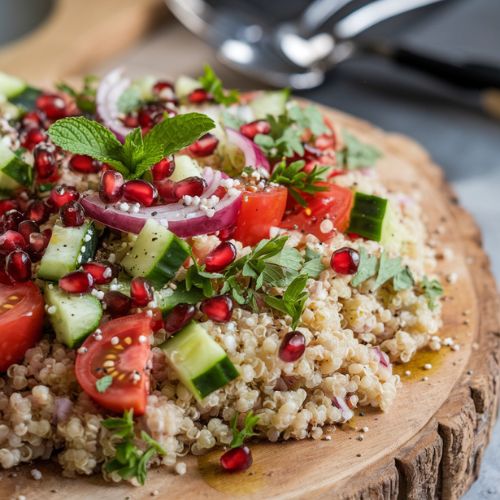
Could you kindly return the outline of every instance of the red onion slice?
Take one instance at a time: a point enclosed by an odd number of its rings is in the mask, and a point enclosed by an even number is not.
[[[377,346],[373,348],[378,358],[381,365],[387,368],[388,368],[392,365],[391,364],[389,356],[385,352],[381,351],[379,347]]]
[[[344,398],[340,397],[334,397],[332,400],[333,405],[337,407],[341,412],[344,421],[347,421],[351,419],[354,415],[353,411],[349,408]]]
[[[245,160],[245,166],[249,166],[255,168],[260,168],[270,173],[270,165],[262,150],[255,143],[232,128],[226,128],[228,143],[233,145],[240,149],[243,152]]]
[[[119,118],[120,113],[118,107],[118,100],[123,93],[131,84],[130,78],[124,76],[124,68],[117,68],[104,76],[99,85],[96,95],[96,104],[97,112],[106,127],[108,127],[122,143],[124,139],[133,129],[125,126]]]

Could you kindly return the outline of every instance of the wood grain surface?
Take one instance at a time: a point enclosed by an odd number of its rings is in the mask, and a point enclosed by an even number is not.
[[[218,499],[233,498],[298,498],[391,499],[459,498],[477,477],[482,455],[489,438],[497,412],[499,398],[500,306],[494,280],[490,272],[488,259],[481,248],[481,238],[475,222],[458,204],[455,196],[444,180],[442,173],[419,146],[405,137],[385,133],[364,122],[341,113],[328,110],[335,120],[383,150],[384,156],[378,166],[387,185],[404,192],[419,190],[431,240],[440,248],[451,248],[453,257],[440,261],[439,266],[447,297],[444,303],[444,326],[439,335],[454,338],[461,348],[457,352],[444,347],[439,353],[422,352],[408,365],[396,368],[404,382],[395,403],[387,413],[372,411],[356,416],[352,423],[333,432],[331,441],[304,441],[273,444],[263,443],[252,445],[254,464],[247,472],[232,475],[221,473],[218,466],[220,450],[201,457],[186,457],[188,468],[186,476],[178,476],[165,468],[151,470],[146,486],[140,488],[106,483],[97,477],[69,479],[61,477],[59,468],[52,464],[36,465],[44,474],[40,483],[30,478],[29,467],[16,469],[15,477],[5,471],[0,486],[0,499],[18,497],[60,499],[147,499],[157,490],[160,498]],[[452,272],[458,273],[458,280],[451,286],[444,277]],[[359,441],[360,429],[365,426],[369,429]],[[432,369],[427,371],[422,368],[425,363],[432,363]],[[438,226],[445,229],[438,234],[435,230]],[[403,375],[410,368],[412,376]]]

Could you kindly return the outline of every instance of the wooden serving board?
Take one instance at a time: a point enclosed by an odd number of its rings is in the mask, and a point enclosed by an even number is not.
[[[454,255],[438,264],[447,297],[444,306],[444,326],[440,335],[453,338],[462,347],[457,352],[445,347],[438,353],[422,352],[408,365],[396,368],[404,383],[395,403],[386,414],[367,410],[364,416],[356,416],[352,424],[335,430],[331,441],[298,441],[274,444],[264,443],[252,445],[254,464],[247,472],[236,474],[222,473],[218,466],[220,449],[202,457],[186,457],[188,468],[186,476],[178,476],[163,468],[151,470],[146,486],[141,488],[106,483],[98,477],[68,479],[61,477],[59,468],[52,464],[37,466],[44,474],[41,483],[30,478],[29,467],[19,469],[14,477],[4,471],[0,487],[0,498],[15,498],[22,493],[26,498],[73,499],[145,499],[158,492],[160,498],[216,499],[235,498],[348,498],[390,499],[459,498],[477,477],[483,452],[489,439],[498,408],[500,377],[500,304],[488,260],[481,247],[481,238],[475,222],[458,204],[455,196],[444,180],[442,172],[419,146],[405,137],[385,133],[362,121],[331,110],[325,110],[339,123],[383,150],[384,156],[378,166],[387,184],[404,192],[420,191],[431,238],[441,249],[450,248]],[[454,285],[447,284],[446,277],[451,272],[459,274]],[[358,440],[360,427],[369,427],[362,441]],[[432,370],[423,370],[424,363],[432,363]],[[411,376],[403,375],[409,368]],[[437,234],[436,227],[444,228]]]

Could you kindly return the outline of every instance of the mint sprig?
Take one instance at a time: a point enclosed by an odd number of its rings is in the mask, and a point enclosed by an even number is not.
[[[214,121],[204,114],[196,113],[189,113],[165,119],[153,127],[148,133],[143,136],[139,128],[135,129],[125,138],[125,143],[121,144],[113,133],[97,121],[90,120],[84,117],[75,117],[65,118],[57,121],[49,128],[48,133],[52,141],[63,149],[75,154],[86,155],[111,166],[129,179],[139,178],[155,164],[167,156],[174,153],[191,144],[205,134],[215,126]]]
[[[256,435],[254,429],[257,424],[259,420],[259,416],[253,414],[253,411],[249,411],[245,416],[243,427],[241,430],[238,430],[237,423],[239,415],[235,414],[231,420],[232,440],[230,444],[230,448],[234,448],[239,447],[243,445],[244,441],[251,437]]]
[[[205,65],[204,69],[204,73],[198,80],[205,91],[206,90],[211,95],[216,103],[227,106],[239,102],[239,92],[236,90],[228,90],[224,89],[222,82],[217,76],[214,71],[209,65]]]

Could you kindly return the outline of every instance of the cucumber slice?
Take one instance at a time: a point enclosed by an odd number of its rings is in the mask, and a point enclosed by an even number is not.
[[[208,395],[238,377],[239,373],[230,360],[224,350],[207,332],[204,327],[197,323],[192,322],[182,330],[164,343],[161,347],[175,370],[182,383],[192,392],[196,399],[200,401]]]
[[[199,81],[190,77],[185,76],[181,76],[175,81],[174,89],[176,94],[179,99],[188,96],[192,92],[197,89],[201,88],[201,85]]]
[[[383,225],[387,210],[388,200],[377,196],[356,192],[355,195],[354,205],[350,217],[350,223],[347,232],[355,233],[368,239],[376,241],[380,241],[382,237],[382,233]]]
[[[10,98],[10,102],[21,108],[23,108],[30,111],[34,109],[36,105],[36,101],[41,92],[40,90],[29,86],[22,92],[14,97]]]
[[[56,334],[57,340],[70,348],[74,347],[81,343],[86,337],[95,331],[99,324],[103,314],[103,310],[101,304],[97,298],[89,294],[67,294],[58,287],[52,284],[46,284],[44,288],[44,297],[49,310],[52,306],[55,310],[52,314],[48,314],[49,319]]]
[[[55,281],[72,271],[78,269],[80,265],[92,259],[96,250],[98,237],[95,228],[92,223],[87,222],[79,227],[64,227],[60,225],[55,225],[49,243],[40,263],[37,277],[46,280]]]
[[[199,177],[203,174],[197,162],[193,159],[186,155],[176,155],[175,158],[175,168],[173,174],[168,178],[173,181],[178,182],[186,178],[194,176]]]
[[[10,191],[22,186],[27,186],[31,184],[32,172],[32,167],[20,158],[7,146],[6,142],[2,140],[0,143],[0,190],[5,191]]]
[[[3,72],[0,72],[0,94],[10,99],[22,93],[27,87],[26,82],[14,76],[7,74]]]
[[[288,89],[284,89],[279,91],[264,91],[251,101],[250,106],[254,114],[254,119],[265,119],[268,115],[277,116],[281,115],[285,112],[287,103],[290,93]]]
[[[190,247],[185,241],[179,238],[172,233],[153,219],[149,219],[140,232],[132,248],[122,261],[121,264],[124,270],[130,275],[134,277],[140,276],[146,278],[155,288],[159,289],[166,283],[173,278],[186,259],[190,254]]]

